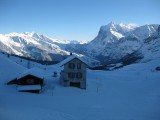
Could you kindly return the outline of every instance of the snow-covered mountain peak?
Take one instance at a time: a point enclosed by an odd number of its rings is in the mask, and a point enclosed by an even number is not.
[[[54,59],[55,60],[62,60],[64,55],[65,56],[69,54],[69,53],[64,50],[61,49],[58,45],[54,44],[53,40],[46,37],[42,35],[38,35],[38,34],[34,32],[28,33],[30,32],[17,33],[13,32],[15,33],[4,34],[6,35],[1,34],[0,37],[0,51],[5,51],[3,52],[11,53],[17,55],[28,57],[32,57],[34,59],[45,60],[50,61]]]
[[[23,33],[11,32],[12,33],[4,34],[6,36],[19,36],[20,34],[24,34]]]
[[[124,23],[116,24],[113,22],[112,22],[107,25],[105,25],[101,26],[100,30],[97,37],[92,41],[98,40],[101,41],[108,43],[117,42],[115,41],[122,39],[120,38],[124,38],[124,37],[128,39],[133,38],[137,39],[138,40],[143,40],[154,35],[155,36],[159,34],[158,29],[159,29],[160,32],[160,29],[160,28],[158,24],[154,24],[148,25],[139,26],[135,24],[126,24]]]
[[[57,61],[64,59],[70,52],[75,53],[82,54],[96,59],[100,61],[102,62],[100,63],[106,64],[116,62],[122,60],[122,58],[131,54],[135,52],[135,51],[139,51],[143,45],[143,44],[158,38],[160,38],[160,25],[154,24],[148,25],[138,26],[134,24],[129,24],[121,23],[117,24],[113,22],[112,22],[107,25],[103,25],[100,29],[98,34],[95,38],[95,39],[85,44],[80,41],[76,40],[64,40],[52,39],[47,37],[43,35],[38,34],[34,32],[30,32],[16,33],[15,32],[7,34],[0,34],[0,51],[2,51],[13,54],[27,57],[31,57],[35,59],[42,60],[59,60]],[[154,46],[154,44],[152,48],[156,47]],[[157,41],[160,39],[156,40]],[[155,43],[154,41],[153,44]],[[147,47],[150,48],[152,47]]]
[[[138,26],[134,24],[126,24],[124,23],[116,24],[113,22],[112,22],[107,25],[105,25],[101,26],[100,30],[96,38],[87,44],[87,47],[88,55],[102,57],[102,62],[110,63],[111,62],[119,60],[124,57],[140,49],[141,49],[141,47],[144,43],[149,37],[152,41],[153,40],[158,37],[159,34],[160,36],[160,25],[155,24],[140,26]],[[105,58],[107,59],[103,61],[103,58]]]
[[[128,33],[136,29],[137,27],[137,25],[131,24],[119,23],[121,24],[115,24],[114,22],[110,22],[109,24],[101,26],[98,34],[96,38],[92,41],[91,42],[91,43],[95,42],[96,45],[98,41],[101,42],[102,40],[103,44],[103,45],[107,45],[106,44],[115,42],[126,36]]]
[[[100,27],[100,31],[108,32],[112,29],[114,28],[114,23],[112,22],[107,25],[104,25]]]
[[[112,39],[112,35],[114,38],[115,36],[117,40],[118,40],[123,37],[130,32],[134,30],[139,26],[135,24],[124,24],[126,23],[115,24],[114,22],[110,22],[109,24],[101,26],[99,33],[99,35],[103,35],[104,36],[106,37],[108,36],[105,36],[107,34],[109,36],[110,35]]]
[[[33,38],[39,38],[40,37],[37,33],[33,32],[21,32],[23,33],[11,32],[13,33],[4,34],[5,36],[12,37],[20,37],[24,38],[25,37],[30,38],[28,37]]]
[[[131,32],[129,32],[131,33],[126,36],[133,36],[139,40],[143,40],[154,35],[158,35],[158,31],[159,25],[157,24],[153,24],[149,25],[145,25],[138,27]]]
[[[33,32],[25,32],[26,34],[27,35],[31,37],[38,38],[39,36],[37,33]]]
[[[136,27],[140,27],[136,24],[132,23],[127,24],[122,22],[118,25],[124,28],[133,29],[138,28]]]
[[[24,32],[23,35],[24,36],[32,38],[37,40],[42,39],[48,38],[35,32]]]

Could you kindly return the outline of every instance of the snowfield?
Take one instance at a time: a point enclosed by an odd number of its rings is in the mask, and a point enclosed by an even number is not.
[[[97,71],[87,70],[87,89],[83,90],[78,88],[70,87],[64,87],[59,84],[59,77],[53,77],[53,71],[59,71],[58,65],[52,66],[46,66],[46,69],[43,69],[44,73],[45,81],[45,85],[41,93],[39,94],[20,92],[16,90],[17,85],[5,85],[5,80],[1,80],[0,85],[0,120],[160,120],[160,71],[155,71],[155,67],[160,64],[160,58],[146,63],[139,63],[130,65],[118,70],[112,71]],[[18,69],[15,67],[11,71]]]

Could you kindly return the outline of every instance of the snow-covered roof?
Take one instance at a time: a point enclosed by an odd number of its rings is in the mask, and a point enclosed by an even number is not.
[[[41,90],[41,86],[39,85],[18,85],[17,90]]]
[[[23,77],[28,75],[32,75],[39,78],[43,79],[44,77],[44,71],[42,69],[36,68],[32,68],[30,69],[29,69],[25,71],[17,76],[17,79],[19,79]]]
[[[61,67],[62,66],[65,65],[67,63],[76,58],[77,59],[78,59],[87,65],[87,63],[81,58],[76,55],[72,55],[68,57],[64,60],[59,63]]]

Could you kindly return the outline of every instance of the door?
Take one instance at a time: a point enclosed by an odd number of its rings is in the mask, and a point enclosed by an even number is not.
[[[70,86],[76,87],[80,88],[80,82],[70,82]]]

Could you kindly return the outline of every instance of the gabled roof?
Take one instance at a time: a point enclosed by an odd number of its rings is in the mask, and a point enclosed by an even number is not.
[[[31,75],[36,77],[39,78],[43,79],[44,77],[44,71],[38,68],[32,68],[30,69],[29,69],[23,72],[17,76],[17,80],[18,79],[22,78],[28,75]]]
[[[62,66],[74,59],[78,59],[82,62],[87,65],[87,63],[81,58],[75,55],[72,55],[68,57],[64,60],[59,63],[60,65],[61,66]]]

